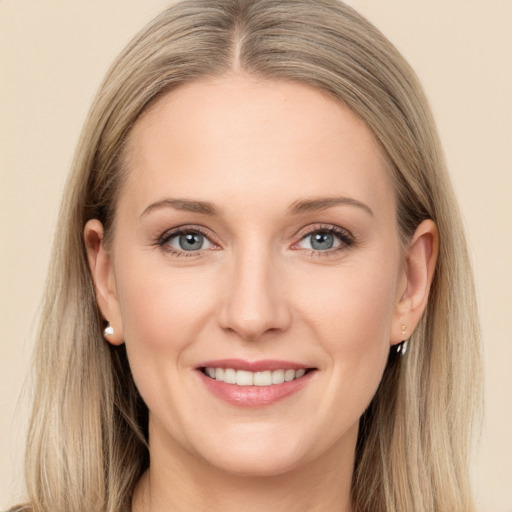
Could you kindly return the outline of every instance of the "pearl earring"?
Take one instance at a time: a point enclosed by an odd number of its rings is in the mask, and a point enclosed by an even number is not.
[[[114,329],[110,322],[109,322],[103,333],[105,338],[107,338],[114,335]]]

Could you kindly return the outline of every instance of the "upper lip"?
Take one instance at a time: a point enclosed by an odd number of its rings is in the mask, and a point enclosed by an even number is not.
[[[313,368],[309,365],[292,361],[276,360],[266,360],[248,361],[240,359],[221,359],[219,360],[212,360],[203,362],[198,365],[198,369],[210,367],[217,368],[231,368],[235,370],[242,370],[256,372],[268,370],[291,369],[295,370]]]

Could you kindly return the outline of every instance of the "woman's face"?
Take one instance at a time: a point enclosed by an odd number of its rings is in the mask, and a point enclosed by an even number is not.
[[[100,247],[100,265],[105,279],[98,286],[102,311],[125,342],[134,379],[150,411],[150,445],[153,453],[178,453],[229,472],[244,474],[277,474],[318,460],[353,456],[359,420],[379,385],[391,344],[400,341],[401,302],[407,283],[396,225],[394,192],[380,148],[365,125],[342,104],[307,86],[285,82],[260,81],[239,75],[194,82],[166,95],[138,121],[130,137],[127,154],[128,175],[120,194],[114,236],[109,256]]]

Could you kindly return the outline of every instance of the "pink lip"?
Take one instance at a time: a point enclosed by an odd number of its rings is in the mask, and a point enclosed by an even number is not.
[[[207,361],[197,367],[197,373],[208,390],[215,396],[232,405],[247,408],[259,408],[271,405],[302,390],[311,380],[316,372],[310,371],[300,378],[295,380],[269,386],[240,386],[233,384],[228,384],[211,378],[203,373],[202,368],[210,367],[219,368],[230,368],[255,372],[267,370],[309,368],[305,365],[292,362],[269,360],[251,362],[235,359],[227,359],[223,360]]]
[[[237,359],[223,359],[221,360],[214,360],[203,362],[196,368],[204,368],[208,367],[219,368],[231,368],[237,370],[242,370],[254,372],[269,370],[288,369],[293,369],[297,370],[303,368],[310,368],[310,366],[301,363],[278,360],[270,360],[248,361]]]

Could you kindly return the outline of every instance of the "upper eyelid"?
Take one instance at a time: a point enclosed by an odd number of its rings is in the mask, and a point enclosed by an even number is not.
[[[174,237],[184,233],[197,232],[209,239],[211,243],[219,244],[216,240],[218,238],[214,236],[210,230],[201,226],[195,225],[182,225],[167,230],[158,237],[158,242],[165,242]]]
[[[347,229],[333,224],[313,224],[301,229],[297,235],[301,239],[315,232],[328,231],[339,234],[340,235],[344,235],[352,240],[356,237]]]

